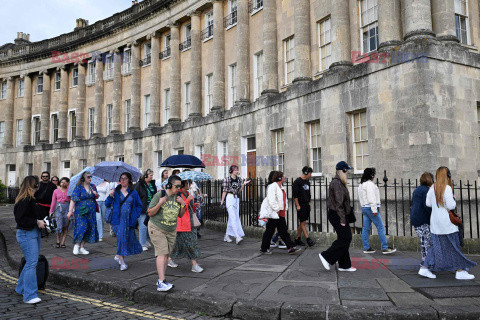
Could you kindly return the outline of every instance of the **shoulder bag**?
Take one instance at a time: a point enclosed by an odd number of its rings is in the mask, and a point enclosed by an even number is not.
[[[452,224],[453,224],[456,226],[458,226],[462,224],[462,220],[458,215],[455,209],[451,210],[448,210],[449,218]],[[436,201],[437,205],[438,207],[438,201]],[[435,191],[435,187],[434,185],[434,189]]]

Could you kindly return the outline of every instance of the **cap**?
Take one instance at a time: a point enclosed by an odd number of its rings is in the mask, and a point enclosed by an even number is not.
[[[350,170],[354,168],[350,166],[344,161],[340,161],[336,166],[336,170]]]

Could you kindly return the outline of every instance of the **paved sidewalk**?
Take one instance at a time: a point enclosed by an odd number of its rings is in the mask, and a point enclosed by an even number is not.
[[[223,233],[203,228],[199,245],[203,255],[198,263],[206,270],[202,273],[192,273],[189,260],[178,260],[179,267],[167,269],[167,280],[176,286],[170,293],[157,293],[155,285],[157,279],[153,249],[126,259],[129,266],[128,271],[120,271],[113,259],[116,249],[116,238],[112,238],[106,233],[103,242],[86,246],[91,254],[86,256],[73,256],[70,236],[65,250],[55,248],[55,235],[42,240],[42,252],[49,261],[51,270],[50,279],[55,283],[100,293],[124,296],[140,303],[150,303],[164,306],[204,312],[212,316],[230,315],[236,318],[249,319],[257,318],[268,319],[319,318],[342,319],[350,314],[361,314],[363,318],[377,318],[402,319],[408,315],[437,319],[449,314],[467,314],[475,319],[480,319],[480,266],[470,270],[477,278],[473,281],[462,281],[454,279],[454,273],[438,273],[436,280],[423,278],[417,275],[420,253],[400,252],[388,256],[377,253],[368,255],[357,249],[351,249],[352,262],[359,270],[355,272],[339,272],[337,266],[328,272],[323,269],[317,255],[326,248],[321,243],[313,248],[303,248],[299,255],[288,255],[286,250],[275,248],[272,255],[260,255],[260,239],[247,238],[239,245],[223,242]],[[15,267],[23,256],[15,237],[15,224],[11,207],[0,207],[0,231],[4,236],[10,264]],[[470,259],[480,263],[480,256],[469,255]]]

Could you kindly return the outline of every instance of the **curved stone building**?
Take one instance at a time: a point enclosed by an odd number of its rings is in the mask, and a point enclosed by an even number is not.
[[[143,169],[152,168],[158,177],[162,160],[173,154],[186,153],[204,157],[209,173],[220,178],[227,174],[227,165],[235,161],[240,163],[243,176],[264,176],[275,167],[285,171],[288,177],[298,176],[301,167],[309,163],[318,175],[331,175],[336,162],[344,159],[353,164],[358,174],[368,165],[387,171],[390,177],[416,178],[425,170],[434,171],[440,164],[449,166],[457,178],[477,179],[480,168],[480,109],[479,0],[187,0],[144,0],[104,20],[93,23],[78,18],[75,31],[38,42],[30,42],[28,34],[18,33],[15,43],[0,46],[0,180],[16,186],[23,176],[47,169],[58,176],[69,176],[102,160],[123,160]],[[256,156],[256,163],[246,161]]]

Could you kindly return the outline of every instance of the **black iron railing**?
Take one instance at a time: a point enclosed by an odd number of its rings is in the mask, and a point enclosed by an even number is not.
[[[170,57],[171,53],[171,48],[170,46],[168,47],[163,51],[159,54],[160,59],[165,59],[169,57]]]
[[[185,41],[179,44],[179,50],[181,51],[186,50],[190,48],[191,48],[191,37],[188,37]]]
[[[249,12],[250,14],[263,8],[263,0],[253,0],[249,1]]]
[[[381,206],[380,213],[385,226],[387,235],[408,236],[416,235],[414,229],[410,223],[410,210],[413,191],[420,185],[418,180],[404,179],[388,179],[386,173],[380,181],[378,178],[375,182],[380,189],[381,199]],[[477,181],[464,181],[460,180],[454,182],[454,192],[457,204],[458,213],[463,219],[466,238],[480,238],[479,202],[480,189]],[[308,231],[333,232],[333,228],[328,222],[326,201],[328,193],[328,189],[331,179],[321,177],[311,179],[311,212],[310,219],[307,223]],[[240,197],[240,218],[243,226],[258,226],[258,215],[261,204],[266,195],[266,179],[256,179],[246,186]],[[226,210],[220,207],[222,192],[222,180],[216,180],[202,183],[203,191],[209,195],[204,208],[203,219],[225,222],[229,219]],[[360,232],[363,224],[361,209],[358,199],[358,192],[359,178],[353,177],[348,179],[349,192],[357,221],[353,226],[356,232]],[[288,179],[284,184],[288,199],[287,222],[290,230],[298,228],[298,220],[292,193],[293,179]]]
[[[233,10],[229,15],[224,18],[224,28],[228,28],[228,27],[236,24],[237,22],[237,10]]]
[[[213,25],[209,25],[208,27],[203,30],[202,29],[201,38],[203,40],[205,40],[210,38],[213,37]]]
[[[140,66],[146,66],[151,64],[151,56],[149,53],[144,59],[140,60]]]

